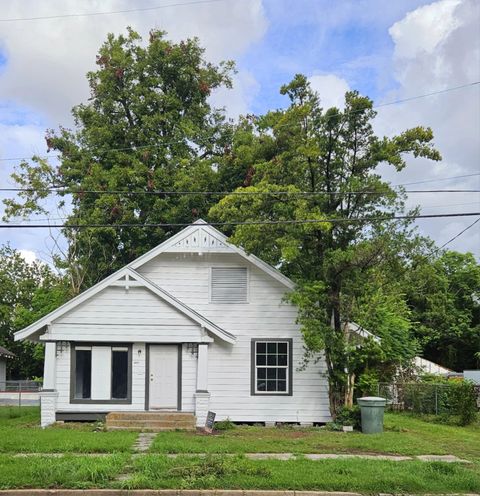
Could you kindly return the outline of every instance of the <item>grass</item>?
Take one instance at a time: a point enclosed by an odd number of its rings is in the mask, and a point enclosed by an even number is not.
[[[133,432],[118,431],[112,432],[105,432],[94,430],[93,424],[64,424],[43,429],[39,427],[39,409],[35,407],[22,407],[21,409],[13,407],[0,407],[0,453],[104,453],[129,452],[136,438],[137,434]]]
[[[81,489],[97,487],[107,487],[111,482],[121,471],[128,458],[126,454],[117,454],[98,457],[77,456],[69,455],[54,459],[38,456],[30,456],[23,458],[15,458],[10,455],[0,455],[0,489],[25,488],[77,488]]]
[[[462,427],[427,422],[418,418],[400,414],[387,414],[385,421],[386,432],[378,435],[348,434],[320,429],[238,427],[210,436],[188,432],[163,432],[157,435],[149,454],[132,457],[132,445],[138,433],[125,431],[104,432],[93,424],[66,424],[39,429],[39,408],[0,408],[0,489],[23,488],[115,488],[148,489],[176,488],[191,489],[253,489],[358,491],[364,493],[457,493],[478,491],[480,487],[480,424]],[[345,459],[308,460],[300,456],[293,460],[250,460],[241,455],[247,452],[338,453],[400,454],[406,455],[427,454],[452,454],[475,462],[471,464],[411,461],[394,462],[381,460]],[[62,453],[59,457],[36,456],[14,457],[12,453]],[[211,453],[207,457],[183,456],[192,453]],[[127,480],[118,480],[117,476],[125,472],[130,476]],[[177,458],[169,458],[166,453],[181,453]],[[102,456],[86,456],[87,453],[102,453]],[[232,452],[236,456],[221,456]]]
[[[370,460],[332,460],[312,461],[308,460],[282,461],[275,460],[253,461],[238,455],[234,458],[222,457],[213,455],[208,458],[188,457],[169,458],[164,455],[148,455],[134,460],[132,478],[122,483],[115,483],[120,487],[131,489],[138,488],[164,489],[171,488],[194,489],[217,489],[310,490],[350,491],[390,493],[419,493],[472,492],[480,489],[480,472],[478,468],[438,462],[425,463],[418,461],[393,462]]]
[[[452,454],[472,460],[480,460],[480,423],[467,427],[459,427],[427,422],[420,419],[401,414],[387,414],[385,418],[385,432],[377,435],[364,435],[360,433],[345,433],[329,431],[322,429],[285,429],[258,427],[237,427],[236,429],[224,431],[214,436],[208,436],[187,432],[165,432],[158,435],[151,448],[152,453],[245,453],[249,452],[330,453],[354,453],[410,455],[429,454]]]

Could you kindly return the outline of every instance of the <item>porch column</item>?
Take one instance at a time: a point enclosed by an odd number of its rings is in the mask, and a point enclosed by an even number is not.
[[[208,391],[208,344],[204,343],[200,343],[198,346],[197,373],[197,386],[195,396],[195,405],[196,425],[200,427],[204,426],[209,408],[210,393]]]
[[[44,371],[43,384],[43,390],[55,390],[56,368],[56,342],[46,342],[45,345]]]
[[[208,392],[208,344],[204,343],[198,344],[197,378],[197,392]]]
[[[40,393],[41,419],[41,426],[46,427],[52,424],[56,421],[56,406],[58,394],[55,390],[56,384],[56,342],[45,342],[45,349],[44,368],[43,387]]]

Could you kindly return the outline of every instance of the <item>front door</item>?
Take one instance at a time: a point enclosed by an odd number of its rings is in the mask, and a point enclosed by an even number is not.
[[[178,373],[179,369],[178,364],[178,358],[179,354],[177,345],[151,345],[149,353],[149,409],[154,409],[177,410],[178,406]]]

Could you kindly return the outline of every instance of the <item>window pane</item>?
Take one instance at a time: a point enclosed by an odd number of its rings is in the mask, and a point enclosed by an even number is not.
[[[126,399],[128,394],[128,351],[112,351],[112,384],[111,388],[112,394],[112,399]]]
[[[75,390],[74,397],[77,399],[89,399],[91,396],[91,350],[77,350],[75,352]]]
[[[268,369],[262,368],[258,368],[257,371],[257,378],[260,379],[265,379],[266,377],[266,370]]]
[[[257,383],[257,391],[266,391],[266,381],[264,380],[258,380]]]
[[[280,380],[278,382],[277,380],[278,390],[280,392],[285,392],[286,390],[286,381]]]
[[[256,344],[257,348],[256,349],[257,353],[266,353],[266,343],[264,342],[257,342]]]
[[[287,355],[278,355],[278,365],[282,366],[286,366],[287,364]]]
[[[267,343],[267,352],[269,353],[276,354],[277,350],[277,343],[275,342],[271,342]]]
[[[268,380],[267,383],[267,391],[274,392],[277,390],[276,387],[276,380]]]
[[[276,366],[277,364],[277,355],[267,355],[267,365],[272,366]]]
[[[256,362],[257,365],[266,365],[266,355],[257,355]]]
[[[277,369],[275,368],[268,368],[267,371],[267,379],[276,379],[277,377]]]
[[[281,354],[287,354],[287,343],[278,343],[278,353]]]
[[[283,369],[279,368],[278,371],[278,379],[285,380],[286,380],[286,369]]]

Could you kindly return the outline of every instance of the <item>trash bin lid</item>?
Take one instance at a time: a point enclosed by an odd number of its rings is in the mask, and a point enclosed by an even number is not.
[[[386,398],[370,396],[371,397],[366,397],[358,398],[357,401],[360,406],[373,407],[383,406],[383,408],[386,404]]]

